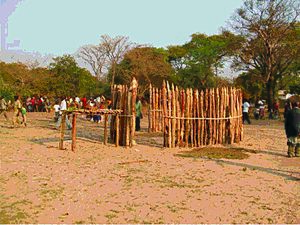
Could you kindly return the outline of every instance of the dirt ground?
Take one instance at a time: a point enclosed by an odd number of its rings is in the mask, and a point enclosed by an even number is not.
[[[286,158],[286,142],[282,121],[256,121],[244,127],[244,142],[231,146],[252,150],[245,152],[250,156],[246,159],[220,159],[179,157],[178,153],[188,149],[163,149],[161,135],[146,133],[147,121],[143,119],[143,130],[137,134],[137,145],[132,148],[116,148],[112,146],[105,146],[100,142],[103,130],[99,126],[82,118],[78,119],[78,134],[77,153],[70,152],[70,133],[66,134],[65,150],[57,150],[59,132],[55,130],[51,115],[43,113],[28,114],[28,128],[21,127],[13,129],[4,120],[4,116],[0,117],[0,140],[1,162],[0,185],[0,223],[197,223],[300,223],[300,158]]]

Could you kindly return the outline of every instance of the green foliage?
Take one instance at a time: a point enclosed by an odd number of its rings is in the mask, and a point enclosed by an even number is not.
[[[13,89],[9,86],[5,84],[2,77],[0,77],[0,96],[4,97],[7,100],[13,100],[14,94],[14,93]]]
[[[296,78],[291,81],[293,82],[290,82],[289,86],[289,90],[291,94],[295,94],[300,95],[300,77],[298,76],[299,77],[294,77]]]
[[[150,83],[155,86],[160,87],[164,79],[169,81],[170,76],[173,72],[171,65],[167,62],[168,56],[168,52],[163,49],[159,49],[151,47],[137,47],[126,53],[121,63],[117,65],[116,70],[116,83],[123,83],[128,84],[133,76],[136,78],[139,84],[139,93],[144,94],[149,87]]]
[[[235,51],[239,48],[242,38],[229,32],[223,32],[222,34],[209,36],[197,33],[192,35],[191,41],[182,46],[171,46],[168,48],[169,54],[169,61],[175,69],[175,73],[172,77],[172,79],[176,84],[185,88],[189,87],[200,88],[216,87],[220,80],[218,76],[218,70],[224,67],[225,60],[233,55]]]
[[[20,95],[24,97],[36,95],[47,95],[48,97],[61,96],[89,96],[100,95],[106,93],[109,85],[100,82],[85,69],[79,67],[73,57],[66,55],[66,56],[54,58],[54,62],[49,65],[49,68],[39,68],[29,69],[26,65],[19,63],[11,63],[9,64],[1,62],[0,65],[0,94],[4,96],[7,99],[12,99],[14,95]]]
[[[291,75],[291,65],[300,57],[299,24],[298,20],[300,11],[300,2],[292,0],[274,0],[270,1],[252,0],[245,0],[243,6],[237,10],[231,21],[231,26],[234,31],[245,38],[243,45],[237,55],[235,66],[242,71],[247,71],[256,76],[265,86],[265,90],[269,108],[271,108],[276,97],[276,91],[281,79],[286,75]],[[251,82],[252,79],[247,82]]]
[[[51,74],[50,78],[47,83],[47,87],[49,88],[49,92],[53,92],[53,95],[60,96],[90,96],[103,94],[104,90],[103,88],[103,84],[90,74],[90,72],[85,69],[79,67],[76,62],[74,58],[69,55],[63,55],[65,56],[53,58],[54,62],[49,65],[49,70]]]
[[[234,85],[242,90],[245,98],[250,99],[254,99],[260,98],[263,96],[263,92],[264,84],[255,74],[253,71],[248,71],[250,72],[245,72],[241,74],[235,79],[234,84]]]

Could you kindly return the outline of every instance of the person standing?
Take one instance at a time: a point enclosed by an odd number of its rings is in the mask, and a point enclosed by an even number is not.
[[[285,101],[284,110],[284,117],[285,119],[287,115],[290,110],[292,109],[290,99],[287,99],[286,103]]]
[[[57,122],[59,117],[60,111],[60,99],[57,99],[55,102],[54,107],[53,105],[54,111],[54,121]]]
[[[287,112],[285,120],[285,130],[287,138],[288,152],[288,157],[292,157],[297,156],[295,157],[300,157],[300,115],[299,102],[294,102],[292,105],[293,108]]]
[[[65,114],[64,113],[67,109],[67,105],[66,98],[64,97],[62,97],[62,99],[60,107],[60,111],[58,119],[56,125],[57,130],[60,127],[61,123],[62,116],[65,116],[66,118],[66,123],[67,127],[69,130],[72,129],[72,126],[69,120],[68,121],[68,116]]]
[[[22,120],[21,124],[24,124],[25,127],[27,127],[27,116],[26,118],[27,111],[25,107],[23,106],[22,105],[20,112],[21,110]]]
[[[19,115],[21,111],[22,105],[20,100],[20,96],[15,96],[14,99],[15,103],[14,101],[14,110],[13,121],[13,125],[14,127],[16,123],[19,123]]]
[[[5,116],[6,121],[8,121],[8,117],[6,112],[8,107],[8,105],[4,97],[2,96],[0,96],[0,116],[3,112],[4,118]]]
[[[142,118],[142,105],[141,101],[139,97],[137,97],[136,102],[136,106],[135,104],[136,110],[136,129],[134,130],[139,131],[140,131],[141,127],[140,126],[140,121]]]
[[[245,123],[245,119],[249,125],[250,124],[251,124],[249,117],[249,111],[250,105],[247,100],[245,100],[242,107],[243,107],[243,124]]]
[[[87,101],[86,97],[83,97],[81,100],[82,104],[82,108],[85,109],[86,109],[87,105]]]

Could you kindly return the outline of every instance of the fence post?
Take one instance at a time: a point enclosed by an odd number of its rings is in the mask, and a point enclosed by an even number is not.
[[[74,153],[76,149],[76,122],[77,114],[75,113],[73,113],[72,118],[72,142],[71,149]]]

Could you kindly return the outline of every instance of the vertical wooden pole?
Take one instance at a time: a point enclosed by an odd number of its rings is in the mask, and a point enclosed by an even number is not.
[[[231,111],[232,113],[231,114],[233,118],[235,116],[234,105],[235,102],[234,97],[234,90],[235,89],[231,88],[232,101],[231,106],[232,107]],[[232,132],[231,143],[234,143],[235,131],[235,120],[236,119],[232,118]]]
[[[73,113],[72,124],[72,142],[71,149],[74,153],[76,150],[76,122],[77,114],[75,113]]]
[[[209,90],[207,89],[205,90],[204,101],[204,118],[206,118],[210,117],[209,116],[209,101],[208,103],[209,95]],[[204,145],[208,145],[209,143],[209,120],[204,119]]]
[[[190,135],[189,133],[191,146],[193,149],[194,145],[193,140],[194,139],[194,135],[193,128],[194,120],[190,118],[193,118],[193,89],[191,88],[190,87],[189,103],[189,115],[190,131]]]
[[[157,106],[156,99],[156,93],[157,89],[155,88],[153,88],[153,111],[154,109],[153,114],[153,132],[156,132],[157,122],[157,111],[156,104]]]
[[[127,120],[126,129],[126,142],[125,146],[127,147],[130,146],[130,136],[132,125],[132,120],[131,105],[132,95],[132,91],[131,93],[127,87],[126,86],[127,90],[126,88],[127,93],[126,104],[127,112],[126,116]]]
[[[156,112],[155,116],[156,114],[155,119],[156,121],[155,132],[158,132],[159,130],[159,117],[158,104],[159,92],[158,88],[156,88],[155,95],[155,108]]]
[[[201,121],[199,120],[200,116],[199,98],[199,92],[197,88],[196,93],[196,101],[194,109],[196,112],[195,117],[199,119],[195,120],[196,126],[196,146],[199,147],[200,147],[200,123]]]
[[[189,139],[190,129],[189,122],[190,122],[188,118],[189,118],[190,99],[189,95],[190,97],[190,91],[188,88],[186,91],[186,99],[185,106],[186,104],[185,116],[186,120],[185,121],[185,147],[188,147],[189,145]]]
[[[176,118],[175,120],[176,114],[176,95],[175,91],[174,84],[172,84],[171,94],[172,112],[172,146],[170,147],[174,148],[175,146],[175,140],[176,134],[175,136],[176,130]]]
[[[138,84],[136,79],[134,78],[133,77],[131,84],[131,94],[132,92],[131,99],[131,103],[130,101],[131,109],[131,114],[129,115],[133,116],[131,118],[131,123],[130,140],[130,145],[132,148],[135,134],[136,120],[136,106],[137,94],[137,90]]]
[[[152,86],[150,83],[149,92],[149,98],[150,96],[149,102],[149,106],[148,121],[148,132],[150,133],[152,130],[152,108],[153,110],[152,105]]]
[[[202,118],[204,118],[204,93],[202,90],[200,93],[200,102],[199,106],[200,116]],[[200,145],[203,146],[204,144],[204,126],[205,120],[201,119],[200,122]]]
[[[226,117],[230,117],[230,92],[228,86],[226,89]],[[227,119],[226,124],[226,143],[230,143],[230,119]]]
[[[166,83],[167,82],[163,81],[162,90],[162,110],[164,111],[162,111],[164,123],[163,130],[164,141],[163,144],[164,147],[167,147],[167,127],[166,129],[167,123],[167,106],[166,89]]]
[[[119,128],[119,115],[117,112],[116,116],[115,125],[116,123],[115,131],[116,129],[115,140],[115,144],[117,148],[119,145],[119,131],[120,133]]]
[[[126,87],[127,86],[123,85],[120,87],[122,88],[121,91],[121,109],[123,110],[123,114],[121,118],[120,135],[120,142],[121,146],[126,146],[126,133],[127,119],[126,114],[127,116],[126,99],[127,90],[125,89]]]
[[[170,87],[168,82],[167,83],[168,100],[168,147],[171,148],[172,146],[172,138],[171,140],[172,132],[172,125],[171,121],[172,111],[171,104],[172,106],[172,96]]]
[[[227,117],[228,117],[228,90],[226,86],[224,89],[224,108],[223,110],[225,111],[223,111],[225,119]],[[228,142],[227,135],[227,129],[228,119],[226,119],[225,121],[224,119],[223,130],[223,139],[227,145]]]
[[[213,137],[212,138],[213,132],[213,128],[212,121],[213,120],[209,119],[209,145],[212,145],[212,141]],[[212,118],[212,89],[209,89],[209,116],[207,117]]]
[[[240,139],[242,142],[243,138],[243,133],[244,135],[243,126],[242,117],[238,118],[240,119]],[[240,90],[239,98],[240,100],[240,105],[239,109],[240,111],[239,115],[242,115],[242,101],[243,97],[242,95],[242,91]]]
[[[107,127],[108,121],[108,117],[106,113],[104,116],[104,145],[107,145],[108,137],[108,131]]]
[[[224,117],[223,114],[223,106],[224,102],[223,97],[223,88],[220,88],[219,91],[219,97],[220,95],[219,103],[220,107],[219,105],[219,117],[222,118]],[[222,135],[223,131],[222,130],[224,120],[222,119],[221,119],[219,125],[219,141],[217,141],[221,144],[223,144]]]
[[[216,144],[216,124],[217,120],[215,120],[216,116],[216,111],[215,96],[215,89],[212,89],[212,118],[215,118],[212,121],[212,125],[213,125],[212,129],[213,133],[212,138],[212,143],[213,145]]]
[[[186,100],[185,94],[185,90],[182,89],[181,92],[181,96],[180,109],[181,113],[180,117],[182,118],[180,122],[181,123],[180,138],[180,146],[184,146],[183,145],[185,138],[184,139],[185,131],[185,119],[184,121],[185,113],[185,98]]]
[[[158,124],[159,122],[159,129],[160,133],[162,131],[163,123],[164,123],[162,115],[162,91],[160,88],[159,92],[158,105],[159,120]]]
[[[176,98],[175,102],[176,106],[175,105],[176,109],[176,118],[177,116],[176,123],[176,146],[179,146],[180,142],[180,128],[181,120],[179,119],[180,117],[180,108],[179,95],[179,91],[177,85],[175,88],[175,100]]]
[[[116,85],[114,85],[111,90],[112,98],[112,110],[117,109],[117,103],[116,101],[118,94]],[[110,140],[114,141],[115,139],[115,118],[112,117],[110,123]]]
[[[65,132],[66,122],[66,114],[64,111],[61,116],[61,120],[60,131],[60,136],[59,149],[62,150],[63,150],[63,145]]]

